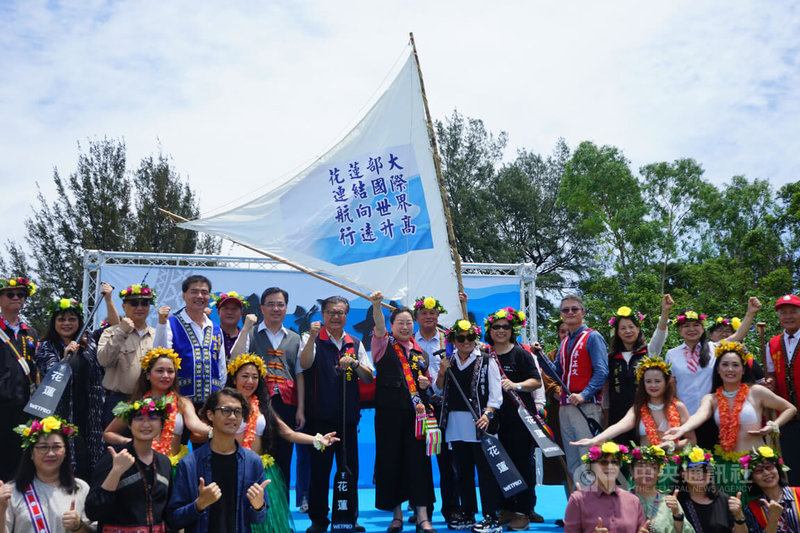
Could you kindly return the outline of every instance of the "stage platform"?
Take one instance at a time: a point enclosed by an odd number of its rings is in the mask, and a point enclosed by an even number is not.
[[[538,485],[536,489],[537,500],[536,511],[546,519],[544,523],[530,525],[530,531],[564,531],[561,527],[555,525],[555,520],[563,518],[567,501],[563,486],[545,485]],[[358,522],[366,528],[367,533],[384,533],[391,520],[391,513],[374,509],[375,499],[374,488],[359,488],[359,500],[360,512]],[[292,505],[292,514],[297,533],[304,533],[311,523],[307,515],[297,512],[296,507]],[[449,531],[439,511],[439,507],[437,502],[432,524],[438,533],[443,533]],[[406,520],[403,531],[408,532],[415,532],[415,525],[406,523],[410,512],[404,512]],[[295,492],[290,490],[290,503],[295,503]],[[436,488],[437,499],[441,499]]]

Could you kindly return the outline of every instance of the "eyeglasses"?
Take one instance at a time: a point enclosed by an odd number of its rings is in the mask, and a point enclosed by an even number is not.
[[[323,311],[323,315],[324,314],[331,316],[344,316],[348,313],[346,312],[341,310],[329,311],[325,310],[327,311]]]
[[[493,330],[510,330],[512,329],[511,325],[507,324],[496,324],[491,326],[492,331]]]
[[[213,409],[213,411],[220,413],[226,418],[232,415],[240,419],[243,415],[243,408],[233,408],[225,406],[223,407],[218,407]]]
[[[759,473],[762,472],[769,470],[769,471],[777,469],[775,465],[771,463],[762,463],[753,468],[753,472]]]
[[[613,465],[615,466],[619,466],[619,461],[609,460],[604,459],[597,462],[603,466]]]
[[[282,309],[286,307],[286,304],[283,302],[267,302],[263,304],[262,305],[268,308],[273,308]]]
[[[65,446],[62,444],[56,444],[52,445],[44,444],[34,444],[34,450],[38,453],[42,455],[46,455],[52,452],[55,454],[59,454],[65,451]]]
[[[23,299],[27,298],[28,296],[28,292],[22,291],[5,291],[1,293],[0,293],[6,296],[10,299],[18,298]]]
[[[153,420],[157,420],[161,419],[161,415],[155,412],[151,412],[146,415],[140,413],[133,416],[133,420],[137,420],[142,421],[146,419]]]
[[[151,302],[149,301],[151,300],[138,299],[135,299],[131,300],[126,300],[124,303],[133,307],[145,306],[149,306]]]
[[[573,306],[574,307],[569,307],[561,308],[561,310],[560,310],[562,314],[571,314],[569,313],[575,314],[583,310],[581,307]]]
[[[472,335],[465,336],[463,335],[458,335],[460,336],[456,336],[456,341],[461,343],[468,342],[473,342],[476,340],[476,336]]]

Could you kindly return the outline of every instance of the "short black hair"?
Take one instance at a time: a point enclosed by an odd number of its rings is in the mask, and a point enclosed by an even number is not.
[[[322,301],[321,308],[323,313],[324,313],[328,305],[337,304],[344,304],[346,308],[346,313],[349,313],[350,308],[349,301],[345,298],[341,296],[331,296]]]
[[[204,283],[208,286],[208,290],[211,291],[212,287],[211,281],[206,277],[202,275],[191,275],[185,279],[182,283],[182,292],[184,293],[188,292],[189,288],[192,284],[200,282]]]
[[[270,287],[263,291],[262,296],[261,294],[260,304],[264,305],[266,298],[271,295],[279,293],[283,295],[285,302],[288,306],[289,300],[289,295],[287,291],[278,287]]]
[[[410,308],[406,307],[399,307],[392,310],[390,314],[390,324],[394,323],[397,316],[402,313],[409,313],[414,320],[414,313]]]
[[[219,406],[220,400],[220,396],[224,395],[238,400],[241,404],[243,420],[248,420],[250,415],[250,404],[243,394],[236,389],[231,387],[224,387],[226,388],[219,389],[211,393],[206,400],[200,411],[200,417],[203,422],[211,422],[207,414]]]

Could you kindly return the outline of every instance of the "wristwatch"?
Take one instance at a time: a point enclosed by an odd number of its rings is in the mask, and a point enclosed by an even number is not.
[[[745,524],[746,522],[745,516],[740,519],[738,519],[734,518],[734,522],[739,525]]]
[[[685,515],[682,513],[681,513],[677,515],[673,515],[673,520],[677,522],[681,522],[684,521]]]
[[[484,410],[483,414],[487,416],[487,417],[490,421],[493,420],[494,416],[495,416],[495,412],[487,409],[485,410]]]
[[[360,366],[357,360],[354,360],[349,366],[350,369],[355,370]]]
[[[521,390],[522,392],[522,385],[518,383],[517,385],[516,383],[516,391],[520,392]]]

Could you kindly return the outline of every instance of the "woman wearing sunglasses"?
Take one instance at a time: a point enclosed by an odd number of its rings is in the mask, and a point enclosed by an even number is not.
[[[751,479],[749,490],[750,501],[745,508],[745,518],[749,532],[769,532],[800,531],[800,488],[788,486],[786,474],[788,468],[775,450],[768,446],[760,446],[741,458],[740,462],[747,477]]]
[[[533,357],[515,340],[526,323],[526,317],[523,312],[507,307],[490,314],[485,321],[485,339],[489,346],[488,351],[499,367],[503,392],[503,401],[499,413],[499,424],[498,437],[529,489],[500,502],[500,523],[513,531],[528,530],[529,524],[529,514],[536,504],[534,470],[532,460],[533,444],[531,436],[519,415],[515,397],[522,401],[526,408],[531,412],[535,412],[536,408],[531,393],[541,386],[541,379]],[[539,521],[544,521],[537,515],[533,515]]]
[[[122,446],[110,447],[93,472],[92,487],[86,502],[87,516],[98,521],[100,532],[137,531],[145,530],[153,533],[165,532],[166,507],[172,488],[171,464],[168,457],[154,449],[153,441],[161,435],[162,427],[175,407],[163,397],[156,399],[150,397],[128,403],[120,402],[114,409],[114,416],[127,426],[133,438]]]
[[[436,388],[442,392],[443,402],[441,418],[441,428],[444,433],[445,442],[452,447],[456,471],[458,472],[458,491],[461,509],[458,518],[448,523],[448,527],[454,529],[472,529],[477,533],[499,533],[502,529],[496,516],[499,494],[499,487],[481,450],[480,441],[481,431],[496,432],[495,416],[502,403],[502,391],[500,375],[496,362],[486,353],[477,348],[476,344],[481,332],[480,328],[467,320],[458,320],[445,334],[448,344],[455,347],[454,354],[448,358],[442,359],[436,381]],[[474,473],[477,468],[484,521],[475,525],[474,516],[477,510],[474,482]],[[448,369],[452,372],[471,405],[466,404],[453,381]],[[469,408],[479,416],[478,420],[474,420]]]
[[[616,485],[616,480],[620,472],[620,466],[629,462],[629,449],[625,446],[608,440],[601,447],[593,446],[580,459],[590,470],[580,477],[585,481],[590,481],[590,485],[582,487],[570,495],[564,518],[564,533],[649,533],[650,522],[646,520],[643,509],[637,496],[626,491]]]
[[[23,533],[44,531],[61,532],[67,531],[86,532],[93,531],[83,508],[90,488],[85,481],[75,478],[69,459],[69,439],[78,429],[55,415],[41,420],[35,420],[17,427],[14,431],[22,438],[24,451],[14,481],[8,484],[0,483],[0,531],[10,533]]]

